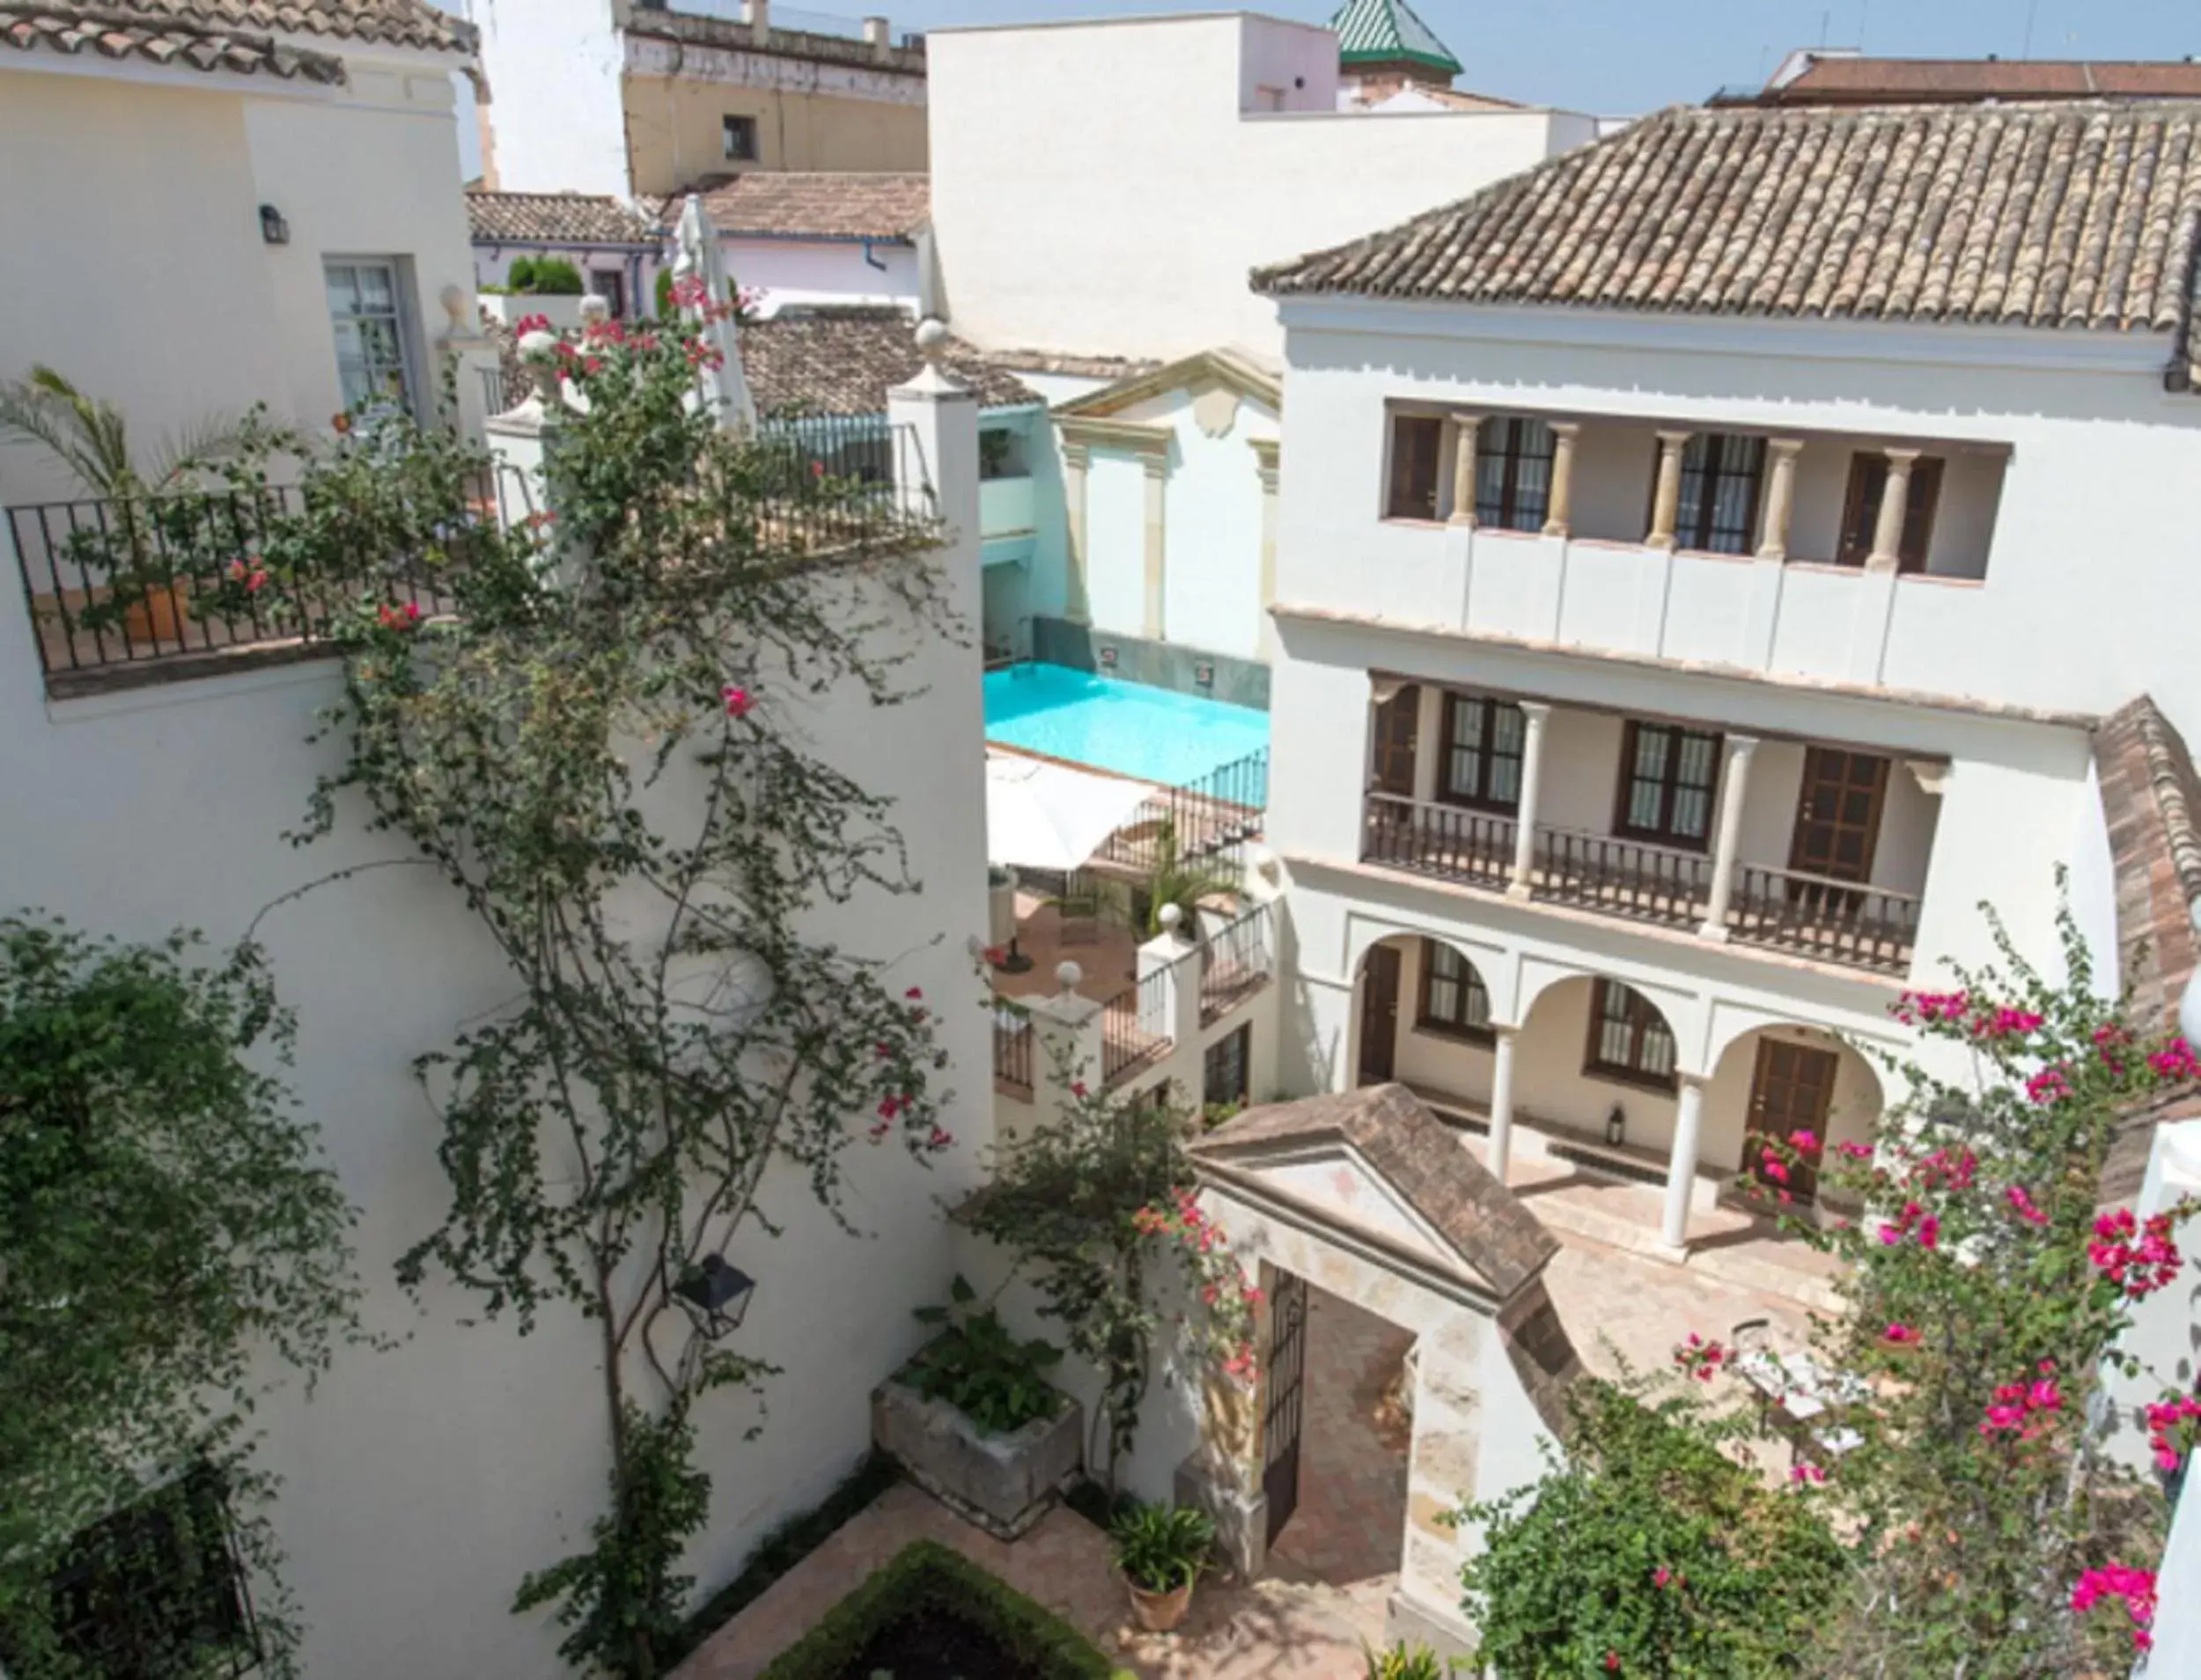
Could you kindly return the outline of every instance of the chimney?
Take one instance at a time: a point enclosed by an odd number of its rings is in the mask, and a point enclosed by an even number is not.
[[[755,43],[760,46],[769,45],[771,30],[769,10],[770,0],[745,0],[745,11]]]
[[[864,40],[872,47],[873,58],[883,63],[891,57],[892,37],[889,21],[886,17],[867,17],[863,19]]]

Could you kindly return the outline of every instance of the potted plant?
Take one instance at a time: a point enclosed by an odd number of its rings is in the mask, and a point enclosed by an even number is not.
[[[1195,1583],[1206,1565],[1215,1537],[1214,1523],[1206,1513],[1195,1507],[1159,1504],[1130,1507],[1117,1515],[1110,1528],[1115,1564],[1127,1582],[1134,1619],[1146,1632],[1165,1632],[1176,1629],[1188,1613]]]

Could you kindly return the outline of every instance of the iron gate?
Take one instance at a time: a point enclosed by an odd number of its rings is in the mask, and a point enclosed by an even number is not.
[[[1308,1286],[1304,1278],[1278,1271],[1276,1274],[1271,1307],[1271,1332],[1267,1368],[1268,1396],[1263,1430],[1264,1462],[1262,1486],[1267,1504],[1267,1542],[1272,1544],[1296,1508],[1299,1488],[1299,1448],[1304,1410],[1304,1383]]]

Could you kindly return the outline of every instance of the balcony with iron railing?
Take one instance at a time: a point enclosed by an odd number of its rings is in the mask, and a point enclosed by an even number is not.
[[[22,504],[0,509],[0,527],[12,550],[49,695],[56,698],[331,653],[346,614],[386,607],[423,618],[453,610],[475,535],[522,524],[540,512],[536,483],[512,466],[482,470],[452,517],[395,511],[344,480]],[[907,543],[935,518],[929,483],[910,431],[867,416],[859,424],[830,418],[765,428],[740,490],[762,539],[818,557],[861,556]]]

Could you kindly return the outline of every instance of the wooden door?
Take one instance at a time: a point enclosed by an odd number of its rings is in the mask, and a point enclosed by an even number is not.
[[[1771,1038],[1763,1038],[1759,1043],[1744,1148],[1744,1169],[1763,1183],[1777,1183],[1764,1169],[1764,1151],[1769,1139],[1786,1140],[1795,1131],[1810,1131],[1823,1147],[1838,1058],[1833,1052]],[[1815,1196],[1816,1168],[1812,1159],[1785,1165],[1789,1175],[1785,1186],[1800,1202],[1809,1202]]]
[[[1807,749],[1792,835],[1789,867],[1792,871],[1859,883],[1870,881],[1891,763],[1879,755],[1815,745]]]
[[[1299,1453],[1304,1410],[1304,1385],[1308,1288],[1304,1278],[1277,1271],[1271,1297],[1271,1332],[1266,1372],[1267,1396],[1263,1431],[1264,1465],[1262,1485],[1267,1505],[1266,1543],[1272,1545],[1295,1510],[1299,1489]]]
[[[1884,452],[1872,451],[1853,453],[1837,557],[1838,564],[1863,567],[1873,547],[1881,505],[1887,482],[1888,464]],[[1903,529],[1898,541],[1898,572],[1913,575],[1925,571],[1945,464],[1939,457],[1923,457],[1913,463]]]
[[[1361,1087],[1387,1083],[1393,1079],[1401,976],[1401,955],[1395,947],[1378,945],[1370,948],[1365,962],[1357,1082]]]
[[[1419,685],[1406,684],[1375,709],[1372,762],[1372,784],[1376,792],[1409,799],[1414,796],[1420,696]]]

